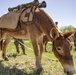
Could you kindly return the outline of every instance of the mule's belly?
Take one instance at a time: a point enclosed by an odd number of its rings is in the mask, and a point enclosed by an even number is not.
[[[19,30],[21,31],[13,32],[7,32],[7,34],[15,38],[20,39],[30,39],[30,35],[29,32],[24,31],[26,30]]]
[[[38,40],[40,36],[41,37],[43,34],[40,29],[35,26],[36,25],[26,26],[24,24],[20,30],[16,29],[14,30],[10,30],[8,29],[4,30],[4,34],[5,32],[6,34],[18,39],[29,39],[33,37]]]
[[[29,31],[26,32],[25,30],[21,30],[17,32],[12,32],[6,33],[9,35],[15,38],[20,39],[30,39],[31,38],[30,35]],[[42,33],[37,34],[39,35],[35,34],[35,37],[33,34],[32,36],[36,38],[34,39],[37,39],[43,35]]]

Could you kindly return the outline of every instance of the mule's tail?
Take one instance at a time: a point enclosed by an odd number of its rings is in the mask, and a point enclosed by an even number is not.
[[[2,50],[3,42],[3,40],[1,40],[0,43],[0,50]]]

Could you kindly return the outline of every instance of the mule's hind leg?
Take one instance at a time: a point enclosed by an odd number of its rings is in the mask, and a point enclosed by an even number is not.
[[[7,46],[12,38],[13,37],[7,36],[4,42],[3,43],[2,52],[2,56],[4,60],[8,60],[7,56],[6,55],[6,50]]]
[[[44,47],[45,52],[47,52],[46,46],[47,44],[47,42],[45,42]]]

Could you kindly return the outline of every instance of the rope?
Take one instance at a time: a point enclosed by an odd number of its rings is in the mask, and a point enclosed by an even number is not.
[[[16,38],[16,40],[26,48],[29,50],[33,51],[33,49],[28,47],[18,40]],[[58,62],[58,60],[51,58],[45,55],[42,56],[44,56],[52,61],[54,61]]]
[[[19,43],[29,50],[34,51],[32,49],[28,47],[18,40],[16,39]]]

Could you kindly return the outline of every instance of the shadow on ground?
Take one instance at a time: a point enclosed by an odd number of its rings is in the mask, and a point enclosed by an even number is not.
[[[0,60],[0,75],[36,75],[36,71],[34,71],[30,74],[26,73],[26,71],[24,71],[21,69],[16,68],[15,65],[13,68],[7,67],[9,66],[4,66],[3,64],[3,60]]]

